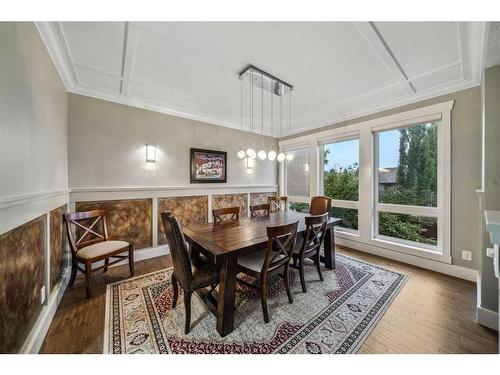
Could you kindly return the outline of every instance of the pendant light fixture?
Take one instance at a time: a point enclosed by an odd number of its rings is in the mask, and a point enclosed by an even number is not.
[[[254,86],[260,89],[260,100],[257,99],[260,105],[260,134],[264,135],[266,126],[265,113],[269,112],[270,121],[269,122],[271,135],[274,136],[274,124],[275,120],[274,111],[275,96],[279,97],[280,123],[279,135],[283,135],[283,97],[288,95],[288,112],[289,130],[291,125],[291,93],[293,86],[258,68],[252,65],[249,65],[237,74],[240,80],[241,92],[241,131],[244,127],[244,79],[249,80],[249,93],[250,97],[247,104],[249,109],[249,127],[251,132],[254,133]],[[246,151],[242,150],[238,151],[237,155],[239,159],[258,159],[282,162],[286,157],[288,161],[294,159],[292,154],[278,153],[274,150],[267,151],[261,148],[257,153],[253,147],[249,147]],[[269,95],[269,109],[265,104],[268,99],[264,100],[265,95]]]

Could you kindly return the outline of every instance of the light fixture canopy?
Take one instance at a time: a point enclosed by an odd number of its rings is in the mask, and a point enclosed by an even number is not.
[[[267,155],[266,151],[262,150],[260,150],[257,155],[258,155],[259,159],[261,160],[265,160],[267,156]]]
[[[280,152],[277,156],[277,160],[278,162],[282,162],[285,158],[286,157],[284,153]]]
[[[149,163],[156,163],[156,145],[146,144],[146,162]]]
[[[239,151],[238,151],[237,155],[239,159],[243,159],[247,156],[246,155],[245,151],[241,150]]]
[[[277,153],[273,150],[272,150],[268,152],[268,156],[269,160],[274,161],[276,159]]]

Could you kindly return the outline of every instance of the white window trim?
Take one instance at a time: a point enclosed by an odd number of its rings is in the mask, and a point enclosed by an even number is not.
[[[335,205],[339,207],[354,208],[353,202],[357,204],[358,212],[358,233],[351,233],[347,231],[338,231],[339,237],[351,239],[358,242],[437,261],[451,264],[451,111],[454,104],[453,100],[395,114],[281,141],[279,143],[280,150],[289,150],[301,145],[310,148],[310,192],[311,196],[322,194],[322,164],[321,148],[323,144],[359,136],[360,147],[359,164],[359,202],[336,201]],[[404,206],[377,203],[375,184],[377,174],[373,173],[375,165],[375,152],[374,132],[403,127],[439,120],[438,133],[438,207],[426,207]],[[401,213],[417,212],[425,216],[438,217],[438,247],[374,235],[378,217],[377,210],[385,212],[393,212],[397,210]],[[280,164],[280,194],[287,195],[283,190],[284,182],[284,167]]]

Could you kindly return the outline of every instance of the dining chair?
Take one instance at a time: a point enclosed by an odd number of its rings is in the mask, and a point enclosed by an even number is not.
[[[330,214],[331,208],[331,199],[327,197],[323,196],[315,196],[311,198],[310,209],[309,213],[312,215],[322,215],[322,214],[326,213]]]
[[[71,277],[69,283],[70,289],[73,285],[78,271],[82,272],[85,276],[86,282],[86,294],[87,298],[91,298],[92,286],[92,274],[101,269],[106,273],[109,266],[122,261],[128,258],[129,264],[130,275],[134,276],[134,266],[133,247],[130,243],[119,240],[110,240],[108,237],[105,212],[104,210],[94,210],[92,211],[65,213],[63,216],[72,256]],[[104,259],[104,265],[94,268],[91,266],[95,263]],[[85,269],[80,268],[79,263],[84,265]],[[129,253],[125,255],[119,255],[125,252]],[[111,257],[116,259],[110,262]]]
[[[251,205],[250,207],[251,217],[268,216],[270,215],[270,204],[259,204],[257,205]]]
[[[191,310],[191,296],[194,291],[208,287],[212,287],[209,292],[210,295],[218,284],[218,274],[216,264],[202,254],[194,258],[190,258],[187,244],[178,219],[169,211],[163,211],[161,216],[173,264],[173,270],[171,280],[173,291],[173,297],[172,308],[176,307],[179,293],[178,288],[179,283],[184,292],[185,318],[185,334],[188,334],[190,330]]]
[[[228,208],[214,209],[212,210],[214,223],[217,224],[221,222],[228,221],[235,221],[239,220],[240,207],[229,207]],[[225,218],[229,215],[231,215],[229,219]]]
[[[267,282],[270,276],[279,274],[283,277],[286,291],[288,297],[289,303],[293,303],[293,298],[290,290],[289,281],[289,264],[295,244],[298,225],[298,220],[290,224],[267,227],[267,248],[238,258],[238,271],[257,279],[257,285],[252,284],[244,280],[237,278],[237,281],[251,288],[259,291],[260,295],[264,319],[267,324],[269,321],[269,317],[266,294],[267,288]]]
[[[283,210],[287,210],[287,200],[288,200],[287,196],[269,196],[268,199],[268,203],[270,204],[271,208],[271,212],[278,212]]]
[[[304,273],[304,260],[309,258],[313,259],[315,264],[321,281],[323,281],[323,276],[321,272],[320,259],[320,249],[323,242],[326,231],[327,222],[329,217],[327,211],[321,215],[309,216],[305,217],[306,230],[303,236],[300,236],[299,240],[297,241],[292,254],[294,268],[298,268],[299,272],[302,290],[305,294],[307,292]]]

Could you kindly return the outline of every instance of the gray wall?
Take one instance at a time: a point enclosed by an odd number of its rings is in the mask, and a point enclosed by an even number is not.
[[[484,208],[487,210],[496,210],[500,211],[500,152],[498,151],[500,146],[500,64],[485,70],[484,83],[484,124],[485,138],[484,161]],[[486,256],[486,248],[492,246],[487,233],[483,232],[483,238],[482,261],[480,274],[481,280],[481,307],[494,311],[498,311],[498,279],[495,278],[492,259]]]
[[[0,22],[0,29],[0,177],[0,197],[67,189],[67,141],[68,95],[63,84],[33,23],[18,23]]]
[[[253,174],[245,174],[245,160],[239,160],[236,155],[239,150],[251,146],[257,151],[262,148],[266,151],[279,148],[276,139],[200,122],[127,106],[70,93],[69,104],[69,183],[71,188],[155,186],[172,186],[189,185],[190,147],[227,151],[228,162],[227,171],[228,179],[226,183],[240,185],[245,184],[272,185],[277,184],[277,162],[256,160]],[[157,144],[157,164],[153,170],[145,164],[145,143]]]
[[[295,135],[295,137],[324,130],[336,128],[400,112],[414,109],[451,100],[456,100],[452,113],[452,168],[451,172],[452,178],[452,200],[451,241],[453,264],[465,267],[477,269],[480,252],[478,247],[480,229],[479,214],[479,203],[475,191],[480,188],[481,178],[481,99],[479,86],[469,89],[404,106],[359,118],[334,124],[329,126]],[[473,262],[461,260],[461,250],[469,250],[473,252]],[[294,138],[293,136],[282,139]]]

